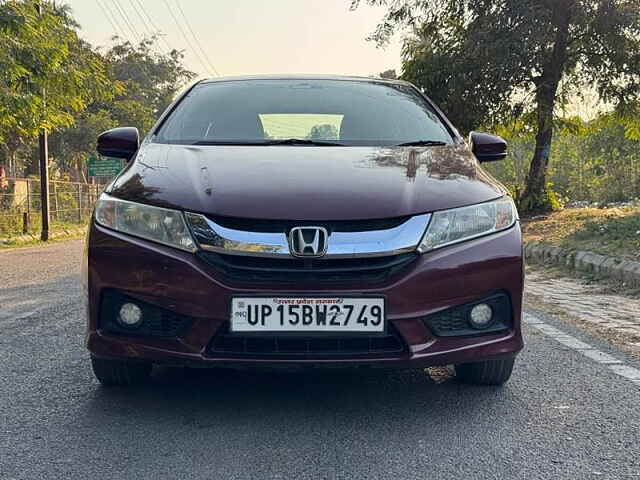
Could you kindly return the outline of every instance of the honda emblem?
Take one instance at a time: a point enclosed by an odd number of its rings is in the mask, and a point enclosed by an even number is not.
[[[289,244],[291,255],[298,257],[321,257],[326,254],[328,246],[328,233],[326,229],[322,227],[310,226],[308,227],[296,227],[292,228],[289,234]]]

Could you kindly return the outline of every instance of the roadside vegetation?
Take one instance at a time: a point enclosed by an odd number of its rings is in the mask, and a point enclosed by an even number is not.
[[[573,156],[570,168],[581,163],[576,173],[589,175],[591,179],[616,181],[612,188],[618,196],[628,199],[636,195],[640,179],[637,160],[621,171],[619,160],[615,169],[594,161],[599,159],[583,156],[583,145],[572,146],[572,133],[588,137],[589,151],[604,159],[626,156],[626,145],[635,141],[636,159],[640,145],[640,4],[635,0],[598,1],[586,0],[533,0],[522,2],[502,0],[350,0],[354,10],[362,3],[383,7],[387,10],[370,39],[384,46],[395,32],[404,34],[401,78],[419,85],[439,104],[455,125],[465,133],[483,127],[523,143],[517,175],[504,169],[497,169],[500,177],[511,175],[513,190],[522,213],[537,213],[557,209],[562,205],[557,197],[568,192],[570,188],[560,188],[552,168],[565,167],[559,162]],[[594,118],[593,110],[577,122],[571,110],[584,105],[588,95],[595,95],[599,109],[604,113],[594,121],[585,123],[584,119]],[[585,191],[572,192],[571,201],[587,195],[588,182],[581,181],[580,185]],[[617,141],[608,143],[600,141],[611,132]],[[563,137],[569,151],[560,155]],[[627,188],[630,179],[635,189]]]
[[[640,130],[630,127],[626,120],[613,112],[605,112],[593,115],[598,105],[592,105],[589,110],[593,118],[585,119],[577,115],[557,121],[554,143],[551,150],[547,175],[548,199],[554,211],[574,203],[603,204],[618,202],[631,202],[640,198]],[[535,136],[523,121],[508,124],[495,126],[492,130],[509,141],[509,155],[506,160],[484,166],[504,183],[516,198],[520,197],[526,184],[531,155],[535,149]]]
[[[634,205],[618,206],[607,208],[569,208],[546,215],[523,219],[522,224],[525,241],[530,242],[534,241],[547,243],[565,248],[590,251],[612,256],[640,261],[640,202]]]
[[[61,225],[54,222],[51,226],[53,233],[47,242],[43,242],[39,237],[39,231],[34,234],[9,236],[0,238],[0,251],[8,249],[41,246],[55,242],[83,239],[86,233],[86,225],[82,226],[74,225]]]
[[[89,156],[95,154],[95,144],[98,133],[113,127],[127,125],[136,126],[144,136],[158,116],[173,100],[177,94],[196,75],[183,66],[183,52],[176,50],[164,50],[159,46],[158,37],[145,38],[135,44],[114,36],[111,45],[105,48],[92,45],[81,38],[79,28],[69,7],[59,2],[43,2],[36,0],[14,0],[0,3],[0,72],[0,167],[8,177],[35,177],[39,175],[38,152],[38,135],[45,129],[49,134],[50,175],[52,179],[84,181],[87,174],[86,163]]]
[[[90,215],[100,185],[89,184],[87,165],[88,157],[96,155],[96,140],[99,133],[114,127],[128,125],[137,127],[144,136],[161,113],[196,75],[184,67],[182,51],[161,47],[162,36],[151,36],[134,43],[115,36],[108,46],[95,46],[82,39],[79,27],[70,8],[62,2],[30,0],[0,1],[0,152],[0,247],[31,243],[40,230],[39,159],[39,135],[48,132],[49,170],[52,190],[50,195],[51,215],[50,231],[55,235],[82,229]],[[96,184],[105,184],[110,178],[93,178]],[[17,182],[28,190],[16,190]]]

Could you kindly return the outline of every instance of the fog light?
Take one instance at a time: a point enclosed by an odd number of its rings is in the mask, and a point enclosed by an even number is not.
[[[493,312],[491,307],[488,304],[482,303],[474,306],[471,310],[469,316],[469,320],[472,327],[477,329],[481,329],[486,328],[491,324],[493,317]]]
[[[139,325],[142,321],[142,312],[140,308],[136,304],[130,303],[124,303],[121,307],[119,313],[119,321],[124,325],[130,327],[134,327]]]

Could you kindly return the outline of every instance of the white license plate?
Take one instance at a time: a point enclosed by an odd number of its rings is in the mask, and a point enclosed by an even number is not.
[[[376,297],[361,298],[341,297],[233,297],[231,309],[231,332],[337,332],[342,333],[355,332],[376,333],[385,331],[385,311],[384,298]]]

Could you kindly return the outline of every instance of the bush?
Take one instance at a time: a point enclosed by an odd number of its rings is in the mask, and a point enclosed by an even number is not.
[[[581,201],[605,203],[629,201],[640,196],[640,141],[629,136],[623,120],[608,114],[588,123],[573,119],[572,126],[560,128],[554,133],[548,176],[548,191],[552,205],[560,206],[565,203]],[[521,124],[514,127],[500,127],[495,131],[509,142],[509,155],[506,160],[488,165],[487,169],[507,186],[511,192],[518,194],[523,191],[529,166],[535,148],[535,139]]]

